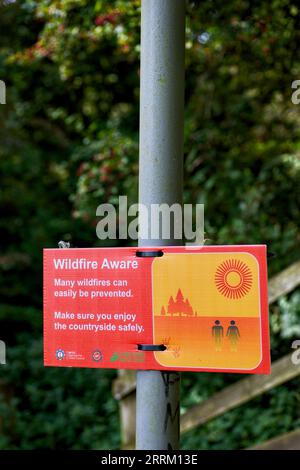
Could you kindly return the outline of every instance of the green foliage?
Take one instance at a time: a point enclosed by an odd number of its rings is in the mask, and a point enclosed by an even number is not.
[[[284,433],[300,426],[298,380],[294,380],[287,385],[279,387],[251,401],[251,405],[247,404],[228,412],[223,416],[214,420],[203,426],[196,431],[187,433],[182,440],[182,449],[189,449],[216,450],[229,450],[245,448]]]
[[[205,225],[207,237],[214,243],[227,243],[266,242],[278,256],[270,266],[272,272],[299,256],[299,204],[300,200],[299,171],[297,167],[299,134],[299,114],[291,101],[291,83],[300,71],[295,59],[298,54],[299,20],[298,8],[291,2],[259,2],[237,1],[227,2],[215,1],[213,7],[209,1],[190,9],[188,63],[187,73],[189,98],[187,102],[186,137],[186,148],[187,194],[189,199],[205,203]],[[194,40],[196,35],[204,31],[210,34],[209,39],[204,45]],[[292,198],[289,190],[294,187]]]
[[[0,208],[2,216],[0,220],[0,306],[1,336],[8,344],[8,365],[0,369],[1,390],[0,411],[0,448],[114,448],[119,443],[117,406],[111,397],[111,381],[115,374],[108,371],[60,369],[44,369],[42,363],[41,337],[42,247],[55,247],[60,239],[71,241],[74,246],[99,246],[95,231],[97,206],[104,202],[116,202],[118,195],[127,194],[131,203],[137,200],[140,4],[138,0],[25,0],[13,2],[0,1],[0,78],[7,83],[7,105],[0,107]],[[270,273],[275,273],[300,257],[299,213],[300,197],[299,136],[299,108],[291,103],[291,82],[300,77],[299,43],[300,31],[299,8],[294,0],[242,1],[187,1],[185,157],[185,202],[205,204],[205,225],[207,244],[267,243],[278,256],[268,264]],[[242,448],[299,425],[299,398],[296,380],[215,420],[184,438],[184,448]],[[272,307],[272,356],[277,358],[289,351],[291,341],[299,332],[299,292]],[[211,374],[185,374],[183,382],[183,410],[239,378],[235,375]]]
[[[2,390],[8,388],[12,395],[0,401],[0,413],[3,418],[2,431],[0,437],[0,448],[11,449],[53,448],[58,449],[110,449],[119,447],[119,428],[117,404],[109,392],[112,380],[115,376],[115,372],[97,370],[65,368],[44,368],[43,362],[42,338],[34,339],[28,334],[21,334],[18,346],[8,350],[7,364],[4,368],[4,377],[1,383]]]
[[[279,332],[282,339],[299,338],[300,336],[300,291],[296,291],[289,299],[287,297],[283,297],[279,300],[277,312],[273,316],[273,323],[275,327],[275,331]]]

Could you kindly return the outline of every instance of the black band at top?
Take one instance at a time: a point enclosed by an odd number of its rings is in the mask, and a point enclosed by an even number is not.
[[[162,257],[164,253],[163,252],[162,250],[155,250],[151,251],[136,251],[136,256],[139,257]]]

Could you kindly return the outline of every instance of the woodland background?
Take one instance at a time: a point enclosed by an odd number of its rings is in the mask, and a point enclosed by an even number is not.
[[[0,449],[117,449],[120,441],[118,407],[111,393],[111,385],[116,372],[100,370],[44,368],[42,348],[42,248],[55,247],[60,239],[70,241],[73,246],[102,246],[96,235],[96,207],[103,202],[117,203],[118,194],[127,194],[131,203],[137,201],[140,8],[140,1],[106,0],[0,0],[0,77],[7,85],[7,105],[0,105],[0,247],[0,337],[7,342],[7,365],[0,368]],[[300,107],[291,103],[292,81],[300,78],[300,15],[297,0],[229,0],[187,1],[185,145],[185,203],[205,203],[205,232],[209,244],[267,243],[276,256],[269,261],[269,274],[273,275],[300,258],[299,210],[300,198]],[[296,379],[183,436],[182,448],[207,449],[236,449],[245,447],[300,426],[300,382]],[[300,338],[300,291],[280,299],[271,311],[272,358],[276,359],[290,351],[292,339]],[[235,375],[184,373],[182,383],[182,411],[239,378]]]

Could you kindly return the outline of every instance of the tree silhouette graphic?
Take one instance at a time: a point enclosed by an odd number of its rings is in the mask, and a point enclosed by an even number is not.
[[[197,312],[194,313],[193,309],[188,298],[185,299],[182,292],[180,288],[179,288],[176,295],[175,300],[174,300],[173,296],[170,296],[168,303],[167,309],[163,306],[161,307],[161,311],[160,315],[163,316],[170,315],[173,317],[174,315],[183,316],[197,316]]]
[[[180,288],[179,290],[178,288],[178,292],[177,292],[175,305],[176,307],[176,313],[180,314],[178,315],[181,316],[185,313],[186,307],[183,295]]]
[[[167,312],[172,316],[174,315],[175,311],[175,303],[173,297],[171,296],[168,303],[168,307]]]
[[[189,316],[193,316],[194,313],[192,308],[188,299],[186,299],[185,302],[185,314]]]

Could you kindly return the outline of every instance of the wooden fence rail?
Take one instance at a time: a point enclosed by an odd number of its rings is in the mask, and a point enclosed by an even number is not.
[[[280,297],[294,290],[300,283],[300,260],[291,265],[283,271],[271,278],[268,285],[268,294],[269,304],[271,304],[277,300]]]
[[[226,387],[208,399],[198,405],[193,406],[182,415],[181,420],[181,432],[183,433],[188,431],[215,418],[236,407],[247,402],[252,399],[273,388],[292,379],[300,374],[300,365],[294,365],[291,361],[291,355],[290,353],[272,364],[272,373],[269,375],[254,375],[240,380],[234,384]]]
[[[296,429],[296,430],[289,432],[267,441],[261,444],[252,447],[247,450],[300,450],[300,429]]]

